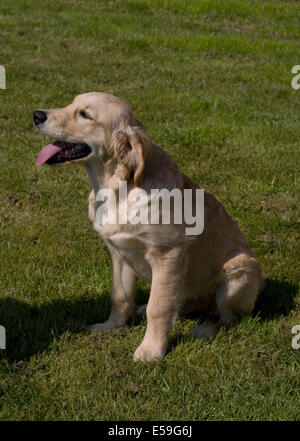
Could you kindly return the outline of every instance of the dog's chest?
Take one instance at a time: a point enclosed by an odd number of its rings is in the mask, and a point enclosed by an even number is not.
[[[136,275],[141,279],[150,283],[152,278],[152,273],[151,268],[145,257],[145,252],[143,244],[132,233],[124,231],[120,232],[120,225],[105,225],[97,221],[96,212],[97,206],[96,208],[95,203],[93,200],[89,202],[89,217],[93,223],[94,229],[99,233],[110,249],[112,251],[122,260],[128,264]]]
[[[135,274],[140,278],[148,282],[151,282],[152,275],[151,269],[148,263],[145,259],[145,252],[142,247],[138,245],[136,240],[132,238],[129,234],[125,233],[116,233],[108,237],[103,237],[105,241],[112,250],[118,255],[120,259],[127,263],[132,269]]]

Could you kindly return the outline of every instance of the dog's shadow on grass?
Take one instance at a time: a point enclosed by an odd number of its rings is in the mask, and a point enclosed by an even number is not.
[[[90,324],[103,321],[108,317],[110,309],[109,293],[104,293],[100,296],[89,294],[84,295],[78,299],[56,299],[40,306],[33,306],[11,297],[0,298],[0,324],[6,328],[6,349],[0,352],[0,360],[3,356],[10,363],[22,360],[29,360],[31,356],[46,351],[55,338],[59,338],[63,333],[68,332],[80,334],[87,332],[86,327]],[[265,287],[256,305],[253,315],[257,315],[263,320],[269,320],[286,315],[294,308],[298,290],[296,285],[289,282],[272,279],[267,279]],[[137,304],[147,303],[148,290],[140,289],[137,296]],[[134,318],[129,322],[131,326],[138,324],[140,319]],[[170,343],[172,346],[176,345],[175,335]]]
[[[11,297],[7,297],[0,299],[0,325],[5,326],[6,336],[6,349],[0,352],[0,360],[3,356],[9,363],[22,360],[25,361],[34,355],[45,351],[51,344],[55,338],[58,339],[64,332],[76,333],[78,334],[87,332],[87,326],[93,323],[105,321],[109,314],[110,306],[109,293],[104,293],[99,296],[95,294],[88,294],[84,295],[78,299],[57,299],[39,306],[34,306]]]
[[[271,320],[278,317],[288,315],[296,306],[296,300],[298,293],[298,286],[295,284],[284,280],[272,279],[267,278],[265,281],[265,286],[257,301],[252,316],[259,316],[263,320]]]

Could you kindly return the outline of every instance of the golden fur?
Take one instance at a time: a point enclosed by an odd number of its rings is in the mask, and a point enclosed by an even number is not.
[[[197,185],[181,172],[173,159],[159,147],[153,144],[142,125],[134,116],[128,103],[112,95],[94,92],[78,96],[70,105],[62,109],[47,110],[47,120],[37,128],[49,137],[69,142],[88,144],[93,152],[85,158],[73,161],[85,166],[93,189],[89,197],[89,216],[96,230],[105,241],[111,253],[113,272],[111,295],[111,314],[106,322],[90,326],[95,330],[109,330],[125,324],[133,310],[135,289],[138,277],[152,284],[147,310],[147,329],[143,341],[135,351],[134,358],[145,361],[163,357],[167,349],[169,332],[180,310],[217,312],[219,322],[203,324],[193,330],[192,335],[205,338],[213,337],[223,325],[228,326],[252,311],[262,286],[262,276],[260,266],[237,225],[227,213],[223,206],[212,194],[205,192],[205,221],[203,233],[197,236],[185,236],[185,224],[155,225],[130,224],[103,225],[97,221],[96,211],[99,206],[96,195],[100,188],[110,188],[118,195],[118,183],[127,180],[128,192],[140,188],[148,192],[152,189],[198,189]],[[85,117],[81,116],[83,109]]]

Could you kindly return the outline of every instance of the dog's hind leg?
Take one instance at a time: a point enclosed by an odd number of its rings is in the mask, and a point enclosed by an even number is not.
[[[111,302],[112,306],[110,315],[107,321],[103,323],[98,323],[88,327],[89,330],[111,330],[116,327],[124,325],[128,319],[131,313],[133,308],[135,292],[136,292],[137,278],[128,265],[112,252],[111,253],[113,268],[113,278],[111,292]]]
[[[226,262],[223,267],[221,280],[215,291],[216,295],[216,302],[220,317],[219,321],[215,323],[205,323],[195,328],[191,332],[192,337],[208,339],[215,336],[222,326],[227,327],[232,325],[237,322],[240,318],[251,313],[262,287],[263,282],[261,270],[258,261],[252,256],[244,254],[239,254]]]

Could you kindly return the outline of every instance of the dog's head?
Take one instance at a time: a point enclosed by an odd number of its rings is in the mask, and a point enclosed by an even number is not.
[[[35,126],[40,132],[51,138],[53,142],[42,149],[37,157],[36,166],[45,163],[52,165],[60,165],[72,163],[80,163],[84,165],[93,161],[102,161],[110,165],[116,171],[126,179],[132,172],[137,182],[139,178],[145,161],[147,147],[142,146],[148,138],[141,124],[136,120],[128,103],[114,96],[104,93],[92,92],[77,96],[72,103],[64,108],[35,111],[33,115]]]

